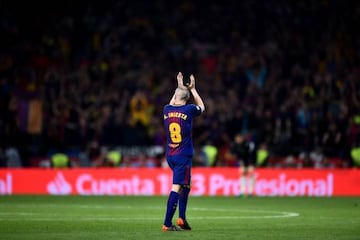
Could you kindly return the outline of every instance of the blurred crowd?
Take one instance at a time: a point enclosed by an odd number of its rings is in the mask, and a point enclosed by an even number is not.
[[[60,152],[83,159],[92,166],[103,166],[105,151],[121,148],[163,146],[165,137],[162,122],[162,108],[170,99],[175,89],[177,72],[182,71],[187,79],[192,72],[197,80],[197,87],[206,104],[207,112],[194,122],[195,165],[229,166],[233,162],[225,156],[235,134],[240,132],[268,153],[269,161],[282,156],[291,167],[294,162],[290,159],[301,159],[300,167],[332,167],[326,159],[338,159],[344,168],[352,165],[351,149],[359,144],[360,122],[360,41],[358,27],[360,23],[360,5],[355,1],[348,2],[327,0],[319,1],[302,0],[296,1],[230,1],[219,3],[196,1],[66,1],[54,3],[23,2],[21,9],[16,2],[0,3],[0,161],[4,167],[10,159],[18,159],[18,165],[30,167],[32,159]],[[157,166],[163,163],[160,150],[151,161],[141,161],[147,156],[142,153],[137,166]],[[209,164],[204,146],[216,147],[216,159]],[[129,162],[129,156],[123,153],[121,163]]]

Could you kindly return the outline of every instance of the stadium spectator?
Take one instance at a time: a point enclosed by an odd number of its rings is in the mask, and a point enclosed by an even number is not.
[[[104,166],[112,167],[116,167],[120,166],[122,158],[120,151],[115,150],[111,150],[107,152],[105,157]]]
[[[360,147],[357,145],[356,145],[352,147],[350,153],[351,154],[352,166],[356,167],[360,167]]]
[[[56,168],[67,168],[71,166],[71,162],[69,158],[66,154],[60,152],[56,152],[58,153],[55,153],[50,157],[51,167]]]
[[[217,157],[218,153],[218,150],[216,146],[209,141],[201,149],[205,156],[205,162],[204,166],[209,166],[211,167],[216,166]]]

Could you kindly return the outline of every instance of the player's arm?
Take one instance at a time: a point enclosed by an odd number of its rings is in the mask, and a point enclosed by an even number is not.
[[[193,75],[194,74],[191,74],[190,79],[190,84],[187,86],[191,93],[194,99],[195,104],[199,106],[200,107],[202,112],[206,111],[205,110],[205,106],[203,101],[196,89],[195,86],[195,79]]]
[[[177,78],[178,88],[186,88],[183,84],[183,76],[181,72],[180,72],[177,74]],[[171,99],[169,104],[172,105],[175,103],[175,93],[174,93]]]

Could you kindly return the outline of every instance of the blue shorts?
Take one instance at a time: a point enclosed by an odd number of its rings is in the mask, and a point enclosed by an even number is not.
[[[167,161],[169,165],[173,172],[173,184],[186,185],[190,185],[191,181],[191,179],[192,157],[184,156],[178,157],[180,156],[175,156],[177,157],[167,157]]]

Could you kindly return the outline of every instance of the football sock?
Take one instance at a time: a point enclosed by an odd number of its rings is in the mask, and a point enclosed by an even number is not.
[[[164,224],[165,226],[170,227],[172,224],[172,219],[175,213],[177,206],[178,201],[179,199],[179,195],[177,192],[171,191],[169,195],[167,203],[167,207],[165,219]]]
[[[186,220],[186,211],[188,199],[189,194],[190,190],[190,188],[188,187],[183,187],[179,195],[179,217],[185,220]]]
[[[254,186],[255,180],[254,174],[251,174],[249,177],[249,194],[252,195],[254,190]]]
[[[246,175],[242,175],[240,181],[240,193],[241,195],[245,194],[246,190]]]

